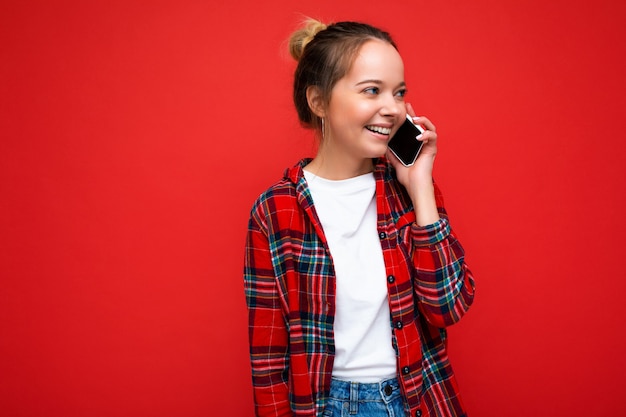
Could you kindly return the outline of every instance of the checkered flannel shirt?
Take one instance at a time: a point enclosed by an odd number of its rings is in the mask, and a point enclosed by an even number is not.
[[[333,320],[335,311],[335,276],[330,252],[303,173],[303,168],[309,161],[303,160],[285,172],[284,178],[261,195],[253,205],[247,233],[244,272],[244,286],[249,315],[249,335],[255,405],[257,416],[321,416],[329,393],[334,354]],[[458,393],[458,387],[448,358],[445,327],[457,322],[469,308],[474,298],[474,279],[464,260],[464,250],[451,230],[439,188],[435,185],[436,200],[441,220],[424,227],[417,226],[410,198],[398,181],[389,163],[382,158],[376,162],[374,174],[376,182],[377,224],[386,269],[393,344],[397,354],[398,376],[404,396],[413,416],[464,416],[465,412]]]

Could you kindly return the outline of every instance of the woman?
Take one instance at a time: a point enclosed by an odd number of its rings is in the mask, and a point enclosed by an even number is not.
[[[290,37],[290,52],[297,61],[293,95],[300,122],[318,132],[321,141],[315,158],[305,159],[286,171],[283,178],[259,197],[252,210],[247,236],[244,278],[249,317],[249,333],[256,412],[260,416],[465,416],[447,354],[445,327],[459,321],[474,300],[474,280],[464,261],[464,251],[450,228],[441,195],[431,176],[438,144],[435,126],[426,117],[417,117],[405,100],[404,64],[389,34],[364,23],[342,22],[327,26],[312,20]],[[412,167],[405,167],[387,149],[387,143],[405,119],[407,111],[424,129],[422,151]]]

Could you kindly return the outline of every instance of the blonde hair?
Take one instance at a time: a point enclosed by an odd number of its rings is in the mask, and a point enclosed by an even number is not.
[[[299,61],[307,44],[312,41],[316,34],[321,31],[326,29],[327,25],[315,19],[308,18],[304,23],[304,27],[297,30],[290,36],[289,43],[289,51],[291,56],[297,61]]]
[[[312,86],[318,89],[325,106],[329,104],[332,90],[337,81],[347,74],[361,46],[369,40],[376,39],[387,42],[397,49],[397,47],[388,33],[365,23],[353,22],[344,22],[332,23],[327,25],[315,19],[309,19],[304,22],[303,27],[297,30],[290,36],[289,49],[291,55],[298,63],[294,76],[293,98],[300,122],[306,127],[322,130],[322,120],[310,108],[306,97],[307,89]]]

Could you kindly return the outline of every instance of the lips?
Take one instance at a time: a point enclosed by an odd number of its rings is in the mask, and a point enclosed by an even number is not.
[[[365,128],[375,133],[381,134],[384,135],[389,135],[391,132],[391,128],[372,125],[369,125]]]

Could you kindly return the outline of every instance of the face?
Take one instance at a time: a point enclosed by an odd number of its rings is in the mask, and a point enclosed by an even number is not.
[[[358,161],[379,157],[385,154],[388,141],[405,119],[406,111],[404,99],[405,89],[403,61],[394,47],[385,41],[371,40],[362,45],[348,73],[336,83],[331,93],[331,99],[325,113],[326,137],[334,154],[341,153],[343,157]]]

